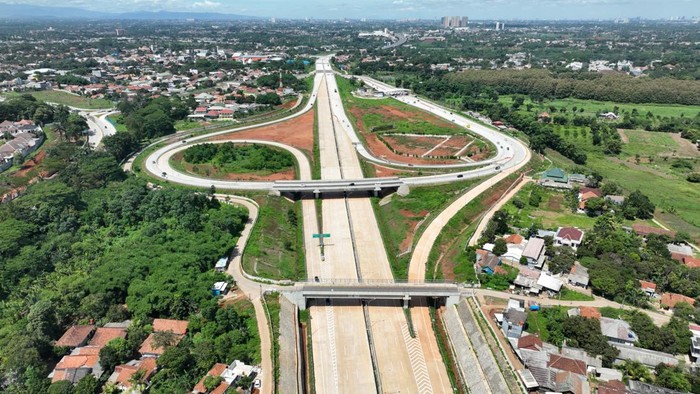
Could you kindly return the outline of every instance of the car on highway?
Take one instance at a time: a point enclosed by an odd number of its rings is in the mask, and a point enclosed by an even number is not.
[[[458,173],[457,178],[463,178],[464,175],[463,174],[459,174]]]
[[[320,282],[320,280],[318,276],[314,276],[314,282],[318,282],[316,283]]]
[[[500,170],[501,168],[502,167],[498,166],[494,169],[496,170]]]

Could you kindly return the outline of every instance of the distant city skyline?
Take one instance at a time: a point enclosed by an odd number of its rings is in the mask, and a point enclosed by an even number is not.
[[[438,19],[446,15],[459,15],[468,16],[470,20],[489,19],[603,19],[632,18],[636,17],[658,19],[663,18],[700,16],[700,1],[696,0],[488,0],[302,0],[295,1],[283,0],[266,0],[255,2],[239,0],[59,0],[0,1],[1,3],[59,7],[73,7],[102,12],[174,11],[189,12],[211,12],[266,17],[302,19],[307,18],[327,19],[332,18],[405,19],[409,18]]]

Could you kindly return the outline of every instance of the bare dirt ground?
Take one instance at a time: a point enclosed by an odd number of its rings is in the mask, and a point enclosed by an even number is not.
[[[455,129],[457,126],[422,111],[414,112],[406,112],[390,106],[385,105],[369,109],[363,109],[355,107],[345,109],[352,114],[357,121],[358,130],[365,139],[367,147],[374,156],[397,162],[409,164],[452,164],[458,161],[452,160],[420,159],[422,158],[408,157],[394,153],[373,133],[368,130],[362,121],[363,115],[370,114],[375,114],[380,115],[389,121],[394,120],[416,120],[425,121],[437,126],[446,128]],[[421,151],[412,152],[412,154],[422,154],[436,144],[434,144]],[[421,139],[430,138],[432,137],[409,137],[407,136],[401,138]],[[395,147],[400,152],[405,152],[403,148]],[[389,135],[384,138],[390,138]]]
[[[550,198],[548,202],[548,209],[555,211],[559,211],[563,202],[563,196],[559,195],[555,195]]]
[[[399,153],[411,155],[421,155],[428,151],[446,139],[442,137],[424,137],[402,136],[385,135],[381,137]]]
[[[214,137],[213,140],[239,140],[248,138],[278,142],[295,147],[303,151],[310,157],[313,157],[313,126],[315,115],[313,110],[302,115],[284,122],[258,128],[235,132]]]
[[[13,174],[14,177],[24,177],[37,166],[42,162],[46,154],[44,150],[41,150],[36,156],[29,160],[25,162],[21,169]]]
[[[621,139],[622,143],[626,143],[625,144],[629,143],[629,139],[627,135],[625,133],[624,129],[619,129],[618,127],[617,132]]]
[[[453,160],[426,159],[414,157],[409,157],[397,154],[391,151],[383,142],[379,140],[375,134],[365,134],[364,136],[366,141],[367,147],[375,157],[382,158],[396,162],[410,164],[453,164],[459,161]],[[425,152],[424,150],[421,154]]]
[[[686,139],[682,138],[680,133],[674,133],[670,134],[672,138],[679,146],[677,153],[679,156],[686,157],[700,157],[700,151],[693,142]]]

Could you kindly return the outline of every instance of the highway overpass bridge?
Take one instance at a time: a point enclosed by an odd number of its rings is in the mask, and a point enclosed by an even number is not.
[[[352,192],[365,192],[372,193],[376,196],[385,191],[394,191],[405,185],[404,181],[397,177],[387,177],[385,178],[345,179],[339,180],[321,180],[307,181],[295,180],[275,181],[272,186],[271,190],[278,194],[290,194],[297,198],[301,198],[312,195],[316,198],[324,197],[329,197],[335,194],[342,195],[346,195]]]
[[[455,305],[460,299],[460,289],[458,285],[453,283],[400,283],[389,281],[342,281],[335,280],[328,282],[316,282],[298,283],[293,287],[281,292],[301,309],[305,309],[309,300],[356,300],[360,301],[381,300],[399,300],[403,302],[406,309],[411,298],[438,298],[443,300],[446,305]]]

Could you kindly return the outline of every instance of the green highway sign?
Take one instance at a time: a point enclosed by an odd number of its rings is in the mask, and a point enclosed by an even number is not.
[[[331,235],[328,233],[322,233],[320,234],[312,234],[312,237],[315,238],[329,238]]]

